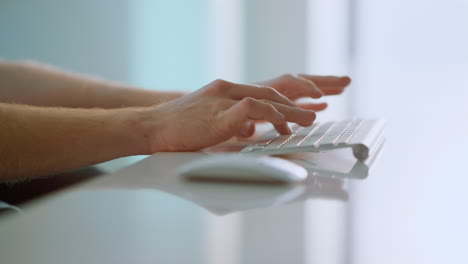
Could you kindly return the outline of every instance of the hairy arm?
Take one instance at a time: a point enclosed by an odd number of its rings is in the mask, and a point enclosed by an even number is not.
[[[222,80],[217,80],[194,92],[183,96],[176,93],[156,93],[61,72],[51,68],[21,63],[0,63],[0,180],[44,175],[90,165],[120,157],[164,151],[190,151],[202,149],[225,141],[234,136],[251,136],[255,129],[253,121],[262,120],[272,123],[279,133],[286,134],[291,132],[286,122],[292,122],[305,126],[311,125],[315,118],[315,111],[323,110],[327,104],[297,105],[292,101],[302,97],[316,98],[341,93],[350,81],[349,77],[294,75],[286,75],[259,85],[236,84]]]
[[[86,166],[120,157],[139,154],[148,154],[147,144],[139,117],[143,110],[139,108],[133,108],[106,110],[100,109],[81,109],[49,107],[40,107],[0,103],[0,179],[6,179],[45,175]]]
[[[249,136],[253,133],[252,120],[265,120],[273,124],[280,133],[290,133],[287,121],[309,126],[315,118],[315,112],[298,107],[291,101],[272,88],[262,88],[255,85],[244,85],[217,80],[192,93],[166,103],[149,107],[109,109],[93,109],[45,107],[0,103],[0,179],[9,179],[44,175],[90,165],[124,156],[143,154],[150,154],[163,151],[190,151],[202,149],[225,141],[235,136]]]
[[[9,62],[0,60],[0,102],[23,104],[41,106],[56,106],[78,108],[116,108],[140,106],[149,106],[176,99],[184,94],[180,92],[161,92],[145,90],[113,82],[102,80],[88,76],[65,72],[54,67],[33,62]]]

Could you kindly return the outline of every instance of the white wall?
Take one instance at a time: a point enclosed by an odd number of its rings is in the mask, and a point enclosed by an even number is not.
[[[352,218],[353,238],[350,242],[350,263],[459,263],[467,261],[466,244],[468,215],[465,210],[467,181],[466,174],[466,152],[468,128],[468,107],[466,103],[468,96],[468,3],[462,0],[434,1],[386,1],[360,0],[356,9],[356,37],[354,57],[355,80],[353,98],[354,108],[357,115],[383,117],[387,119],[387,143],[373,175],[363,182],[355,183],[352,195]]]
[[[59,66],[71,70],[100,76],[107,79],[122,81],[128,81],[128,26],[127,1],[122,0],[110,1],[94,1],[90,0],[76,1],[44,0],[37,1],[15,0],[5,0],[0,2],[0,57],[11,59],[31,59]]]
[[[211,1],[206,0],[200,1],[187,1],[183,0],[165,1],[137,0],[128,2],[129,26],[129,65],[130,81],[134,84],[152,89],[165,90],[175,90],[192,91],[199,88],[210,81],[209,76],[210,72],[209,57],[212,47],[210,43],[213,37],[211,33]]]
[[[141,85],[151,88],[193,90],[208,81],[209,63],[205,58],[209,50],[208,23],[210,16],[209,1],[201,2],[171,1],[84,0],[76,1],[46,0],[35,1],[19,0],[0,1],[0,57],[11,59],[32,59],[71,70],[99,76],[103,78]],[[130,229],[133,224],[157,232],[169,238],[175,231],[170,228],[185,230],[184,241],[171,241],[183,247],[185,242],[196,244],[200,247],[183,248],[184,254],[175,254],[166,250],[177,246],[169,242],[165,244],[149,239],[146,243],[153,243],[155,251],[164,252],[168,254],[159,254],[157,260],[151,256],[141,255],[142,250],[131,247],[133,239],[140,239],[136,237],[128,238],[129,247],[128,255],[144,261],[186,263],[201,263],[204,258],[203,242],[205,227],[201,212],[185,202],[178,200],[167,201],[167,196],[154,192],[141,192],[118,205],[120,209],[128,211],[129,219],[122,219]],[[116,160],[100,166],[106,169],[114,170],[134,162],[133,157]],[[142,203],[154,205],[154,211],[145,213],[148,217],[144,219],[135,219],[132,212],[145,209],[138,205]],[[173,208],[181,209],[179,217],[164,217],[164,212]],[[155,222],[165,223],[166,229],[159,231]],[[103,197],[100,202],[111,205],[116,203]],[[93,204],[94,196],[89,196],[90,204]]]
[[[75,70],[147,87],[161,89],[194,90],[214,79],[219,77],[234,81],[258,81],[285,73],[347,73],[347,65],[345,61],[347,36],[343,36],[347,7],[336,1],[314,0],[289,1],[273,0],[232,1],[227,4],[220,0],[188,1],[153,1],[147,0],[125,1],[84,1],[66,2],[58,0],[26,1],[11,1],[0,2],[0,31],[2,38],[0,45],[0,56],[13,59],[30,58]],[[183,202],[171,205],[159,195],[152,192],[142,192],[132,204],[122,205],[130,210],[144,210],[140,203],[152,203],[159,212],[146,212],[147,219],[130,219],[136,224],[162,233],[168,230],[158,230],[154,223],[163,220],[168,226],[183,226],[189,231],[186,235],[187,239],[201,239],[199,248],[186,249],[185,254],[177,261],[184,262],[204,258],[207,262],[216,263],[223,257],[201,247],[205,241],[206,245],[216,246],[219,251],[232,257],[241,252],[240,259],[231,258],[229,262],[261,263],[284,263],[335,262],[343,247],[337,230],[319,228],[324,221],[337,220],[332,226],[340,225],[344,207],[339,203],[324,206],[330,210],[324,213],[322,203],[296,204],[268,211],[246,213],[243,217],[235,217],[222,223],[213,218],[204,218]],[[174,207],[187,209],[182,217],[193,219],[194,226],[190,227],[176,219],[166,219],[160,215]],[[346,113],[345,99],[334,99],[331,105],[334,109],[322,118],[342,118]],[[114,169],[135,161],[128,159],[116,161],[108,166]],[[314,233],[318,237],[329,236],[328,245],[334,245],[329,248],[314,239]],[[260,242],[266,240],[278,241],[266,249]],[[164,252],[165,245],[155,244],[155,249]],[[160,260],[166,260],[167,256],[161,255]],[[309,252],[322,252],[312,256]],[[304,227],[310,233],[303,233]]]

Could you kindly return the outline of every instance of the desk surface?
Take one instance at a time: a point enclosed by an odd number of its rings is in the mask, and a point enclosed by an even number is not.
[[[417,177],[422,176],[395,171],[388,164],[390,155],[384,150],[367,179],[357,179],[350,172],[355,166],[349,166],[344,172],[323,174],[326,170],[319,165],[304,184],[289,186],[275,186],[185,182],[175,175],[174,167],[206,153],[172,153],[156,154],[132,166],[108,175],[104,175],[56,194],[25,205],[22,212],[0,218],[0,255],[3,263],[265,263],[392,263],[402,256],[410,263],[423,263],[419,260],[454,258],[445,247],[457,249],[458,245],[447,247],[448,239],[468,234],[462,226],[457,234],[451,233],[455,228],[446,223],[460,224],[467,217],[455,219],[456,212],[449,209],[456,200],[432,198],[438,194],[412,188],[416,202],[412,212],[404,204],[413,202],[405,195],[405,187],[389,184],[385,188],[393,188],[394,193],[384,193],[381,182],[391,183],[388,177],[396,173]],[[384,240],[394,236],[403,244],[388,247]],[[403,208],[398,215],[391,215],[394,206]],[[433,246],[440,246],[440,252],[426,251]],[[468,195],[459,192],[457,197],[468,201]],[[457,260],[468,253],[456,252]],[[319,161],[321,156],[312,157],[307,161]],[[359,198],[367,201],[364,207]],[[438,200],[447,204],[433,204]],[[427,187],[423,180],[420,187]],[[368,235],[377,231],[377,236]],[[381,219],[375,213],[383,214]],[[420,195],[428,196],[421,200]]]

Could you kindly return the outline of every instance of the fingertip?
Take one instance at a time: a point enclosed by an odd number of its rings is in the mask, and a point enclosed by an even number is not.
[[[308,83],[311,87],[309,95],[311,98],[318,99],[325,95],[323,91],[312,81],[308,79],[301,77],[301,79]]]
[[[312,91],[311,96],[311,98],[318,99],[319,99],[325,95],[322,90],[321,91],[318,87],[316,91]]]
[[[322,103],[311,103],[299,104],[299,105],[302,109],[311,110],[316,111],[314,112],[321,111],[325,110],[328,106],[328,104],[324,102]]]
[[[322,103],[319,103],[317,108],[312,110],[316,111],[321,111],[325,110],[328,106],[328,103],[324,103],[326,102]]]
[[[320,103],[318,104],[324,108],[328,107],[328,103],[324,102],[322,103]]]
[[[286,122],[280,125],[275,125],[275,128],[279,134],[283,135],[287,135],[292,134],[292,130],[291,129]]]
[[[252,136],[255,132],[255,125],[253,121],[249,120],[249,121],[244,122],[241,128],[240,132],[240,136],[243,137],[248,137]]]
[[[307,117],[303,118],[302,122],[297,123],[302,126],[309,126],[316,120],[317,114],[316,115],[315,111],[309,110],[303,110],[307,113]]]
[[[241,134],[239,136],[244,138],[251,137],[255,132],[255,128],[253,128],[247,131],[248,132],[242,131]]]
[[[340,77],[340,82],[341,80],[342,84],[346,86],[350,84],[351,82],[351,78],[348,76],[344,76]]]
[[[311,115],[311,120],[312,118],[311,122],[314,122],[316,120],[317,114],[316,115],[315,111],[308,110],[313,113],[309,114]]]

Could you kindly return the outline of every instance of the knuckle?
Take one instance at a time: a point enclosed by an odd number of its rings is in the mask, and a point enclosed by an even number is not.
[[[274,88],[270,87],[265,87],[266,92],[270,95],[273,96],[278,95],[278,93]]]
[[[254,98],[250,97],[246,97],[242,99],[240,103],[241,103],[243,107],[248,108],[249,108],[249,109],[253,107],[256,102]]]
[[[216,79],[216,80],[212,82],[210,86],[213,91],[218,92],[224,92],[228,90],[230,86],[230,83],[225,80],[221,79]]]
[[[284,73],[281,77],[285,79],[294,79],[297,77],[293,74],[289,73],[285,74]]]
[[[255,99],[251,97],[244,97],[242,100],[243,103],[247,105],[252,105],[255,101]]]
[[[212,82],[214,85],[224,85],[228,82],[226,80],[222,79],[217,79]]]

